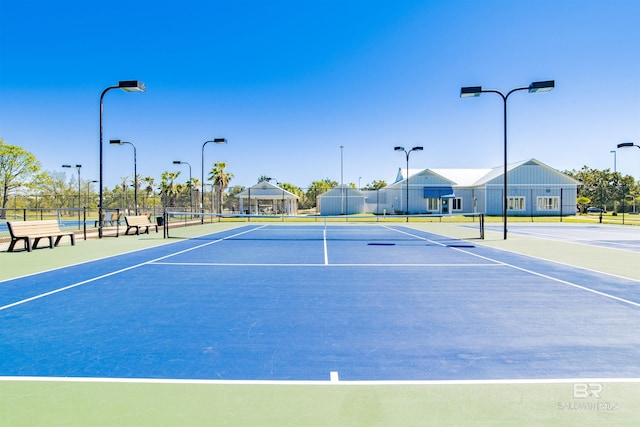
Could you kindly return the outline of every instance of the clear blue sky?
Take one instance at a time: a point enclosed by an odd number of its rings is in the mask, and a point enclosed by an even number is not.
[[[171,164],[175,159],[191,163],[194,177],[200,177],[201,143],[214,137],[227,137],[228,146],[206,145],[205,171],[216,161],[225,161],[235,177],[230,185],[253,185],[261,174],[302,187],[322,178],[341,180],[341,144],[343,151],[344,181],[364,185],[378,178],[391,182],[406,159],[392,147],[423,145],[426,150],[411,154],[411,168],[482,168],[502,165],[502,101],[495,93],[469,99],[459,99],[459,87],[475,85],[506,91],[539,80],[556,79],[556,90],[541,94],[515,93],[509,99],[509,161],[535,158],[557,169],[613,168],[615,145],[629,140],[640,144],[640,0],[525,1],[293,0],[176,1],[154,0],[96,1],[0,0],[0,137],[35,154],[46,170],[62,172],[61,164],[82,164],[82,179],[98,179],[99,94],[120,80],[141,79],[147,86],[147,93],[108,92],[104,105],[104,183],[110,188],[134,172],[131,146],[109,146],[108,139],[120,139],[136,143],[139,175],[159,178],[163,170],[182,171],[179,181],[188,179],[188,167]],[[640,150],[624,149],[617,152],[617,171],[640,177]]]

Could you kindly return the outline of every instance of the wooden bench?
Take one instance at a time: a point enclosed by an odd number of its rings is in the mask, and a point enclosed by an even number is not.
[[[29,252],[36,247],[41,239],[49,239],[49,246],[51,249],[59,244],[62,237],[69,236],[71,241],[71,245],[75,245],[75,237],[73,232],[62,232],[56,220],[35,220],[33,221],[9,221],[7,222],[11,237],[11,242],[7,252],[13,251],[15,244],[20,240],[24,240],[26,249]]]
[[[149,234],[149,227],[155,227],[156,232],[158,232],[158,225],[151,222],[147,216],[143,215],[139,215],[135,216],[125,216],[125,220],[127,225],[127,229],[124,234],[127,235],[130,229],[135,228],[136,230],[136,234],[139,235],[141,228],[145,228],[144,233]]]
[[[118,225],[120,221],[120,217],[118,214],[114,213],[107,214],[103,213],[102,216],[102,226],[105,227],[108,225],[112,226],[117,225]],[[95,222],[94,220],[94,227],[98,227],[98,224],[101,222],[96,220]]]

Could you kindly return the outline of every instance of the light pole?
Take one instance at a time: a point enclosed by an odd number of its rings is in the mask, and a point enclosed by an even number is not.
[[[138,208],[137,197],[138,183],[137,166],[137,162],[136,147],[133,143],[125,141],[117,140],[110,140],[110,144],[115,145],[121,145],[128,144],[133,147],[134,159],[134,209],[135,215],[138,215]]]
[[[393,148],[396,151],[403,151],[406,156],[406,169],[407,173],[406,180],[406,211],[407,217],[406,221],[409,222],[409,212],[410,214],[409,205],[409,157],[411,152],[416,151],[423,151],[423,146],[417,146],[407,151],[403,146],[397,146]]]
[[[478,97],[482,93],[495,93],[501,96],[503,100],[504,120],[503,118],[504,134],[504,144],[503,175],[504,173],[503,182],[503,239],[507,240],[507,217],[508,205],[507,182],[507,100],[510,95],[516,91],[527,90],[531,93],[551,91],[555,86],[555,80],[534,82],[526,87],[519,87],[511,90],[505,95],[501,92],[497,90],[483,90],[481,86],[467,87],[462,87],[460,93],[460,97],[464,98],[469,97]]]
[[[201,213],[204,214],[204,208],[205,204],[204,202],[205,198],[204,193],[205,193],[204,174],[204,149],[207,144],[211,142],[218,144],[226,144],[227,140],[224,138],[214,138],[213,140],[209,140],[204,142],[202,146],[201,163]],[[202,216],[201,223],[204,223],[204,216]],[[213,204],[212,209],[213,211]]]
[[[87,195],[86,200],[87,206],[90,206],[90,190],[91,184],[96,183],[98,183],[98,180],[92,180],[87,182]]]
[[[80,211],[81,199],[81,177],[80,179],[81,174],[80,172],[82,165],[75,165],[76,170],[77,168],[78,180],[78,222],[80,225],[81,219]],[[63,168],[72,168],[73,166],[64,164],[66,165],[62,165]]]
[[[103,136],[103,99],[106,93],[113,89],[121,89],[127,92],[144,92],[146,89],[144,83],[134,80],[132,81],[119,81],[118,86],[110,86],[103,90],[100,96],[99,131],[99,195],[98,218],[99,229],[98,230],[98,237],[102,239],[103,233],[103,223],[102,219],[103,203],[103,142],[102,144]]]
[[[614,175],[617,171],[617,154],[616,150],[611,150],[610,153],[612,153],[614,157]]]
[[[192,186],[192,171],[191,166],[188,162],[180,161],[173,161],[173,164],[184,164],[188,165],[189,169],[189,182],[188,187],[190,191],[190,207],[192,213],[193,211],[193,207]]]
[[[639,149],[640,149],[640,145],[638,145],[632,142],[625,142],[617,145],[617,148],[627,148],[636,147]],[[633,209],[635,213],[636,211],[635,197],[633,200]]]
[[[344,192],[343,168],[343,156],[344,146],[342,145],[340,146],[341,154],[341,181],[340,185],[341,189],[341,214],[345,214],[344,199],[345,199]]]

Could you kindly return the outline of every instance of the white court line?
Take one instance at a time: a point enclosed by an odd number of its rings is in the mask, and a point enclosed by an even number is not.
[[[497,379],[475,380],[359,380],[349,381],[341,380],[333,381],[330,373],[330,380],[214,380],[192,379],[167,379],[145,378],[115,378],[93,377],[72,377],[0,376],[0,381],[11,382],[51,382],[74,383],[116,383],[163,384],[192,384],[225,385],[315,385],[350,386],[357,385],[361,386],[382,385],[493,385],[548,384],[597,383],[640,383],[640,378],[572,378],[550,379]]]
[[[529,231],[514,230],[509,233],[525,236],[565,243],[571,243],[585,246],[610,249],[636,253],[638,252],[638,244],[634,244],[622,243],[618,240],[608,240],[605,238],[596,240],[569,236],[561,236],[544,233],[537,233]],[[600,244],[596,244],[592,242],[604,242]],[[612,244],[608,244],[605,242],[613,242]]]
[[[12,303],[0,307],[0,311],[2,311],[17,306],[52,295],[71,289],[108,277],[146,265],[171,257],[210,245],[262,228],[263,226],[239,233],[199,245],[151,260],[95,277],[44,293],[37,295]]]
[[[324,265],[328,265],[328,251],[327,247],[326,228],[326,222],[323,231],[323,235],[324,255]]]
[[[526,273],[547,279],[573,287],[579,289],[612,299],[628,304],[638,307],[640,307],[640,303],[635,302],[599,291],[561,279],[520,267],[511,264],[496,260],[458,248],[451,248],[486,260],[495,262]]]
[[[557,278],[520,267],[504,262],[470,252],[461,248],[451,247],[451,249],[470,255],[515,269],[530,274],[557,282],[579,289],[621,302],[638,307],[640,307],[640,303],[635,302],[599,291],[561,279]],[[406,232],[399,230],[395,230],[399,232],[438,244],[440,243]],[[447,245],[441,244],[443,246]]]
[[[329,264],[311,263],[224,263],[202,262],[151,262],[148,264],[159,265],[188,266],[230,266],[237,267],[241,266],[246,267],[334,267],[399,267],[403,268],[414,267],[470,267],[476,268],[481,267],[502,267],[504,266],[496,263],[425,263],[418,264],[416,263],[409,264],[385,263],[374,264],[376,263],[344,263],[340,264],[336,263]]]

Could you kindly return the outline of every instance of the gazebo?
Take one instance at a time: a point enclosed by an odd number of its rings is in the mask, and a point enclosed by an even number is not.
[[[262,181],[238,194],[240,208],[240,212],[244,214],[255,215],[297,215],[298,196],[286,190],[267,181]]]

